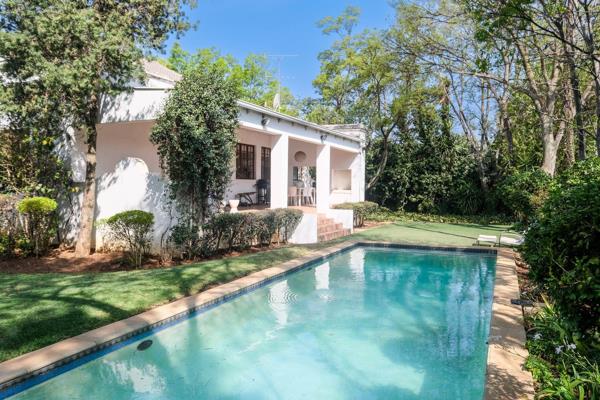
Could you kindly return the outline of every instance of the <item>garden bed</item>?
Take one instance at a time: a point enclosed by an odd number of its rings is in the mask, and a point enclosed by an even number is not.
[[[73,274],[86,273],[93,273],[159,269],[196,263],[199,261],[186,261],[177,259],[167,262],[161,260],[157,257],[149,257],[139,269],[125,262],[123,252],[97,252],[85,257],[79,257],[75,255],[73,250],[55,250],[51,251],[48,255],[41,257],[25,257],[6,260],[0,260],[0,273],[17,274],[60,273],[69,273]],[[281,247],[274,245],[270,247],[255,247],[242,251],[237,251],[227,254],[219,254],[201,261],[206,261],[256,253]]]

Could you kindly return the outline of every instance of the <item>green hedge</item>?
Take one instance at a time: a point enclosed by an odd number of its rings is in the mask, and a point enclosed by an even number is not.
[[[501,202],[507,213],[516,217],[518,222],[526,225],[535,217],[536,213],[543,203],[547,196],[548,190],[552,180],[551,176],[538,168],[528,171],[516,172],[505,179],[498,189],[498,195]]]
[[[600,336],[600,158],[593,158],[577,164],[553,182],[546,201],[539,211],[537,220],[530,225],[522,251],[525,261],[529,264],[531,278],[548,293],[560,313],[580,332],[590,335]]]
[[[255,244],[264,245],[269,245],[274,242],[281,243],[286,243],[298,225],[302,217],[302,212],[294,209],[276,209],[253,213],[223,213],[215,215],[211,220],[206,228],[206,234],[210,234],[216,240],[215,245],[215,251],[223,248],[230,253],[234,248],[241,249],[245,249]]]
[[[367,216],[377,211],[379,206],[375,202],[363,201],[361,202],[349,202],[338,204],[333,206],[334,209],[348,209],[354,211],[354,219],[353,223],[354,227],[362,227]]]
[[[194,227],[188,228],[178,225],[171,229],[171,239],[184,258],[193,259],[199,257],[209,257],[219,252],[229,253],[235,250],[243,250],[255,245],[265,246],[274,243],[287,243],[302,218],[302,212],[294,209],[275,209],[252,213],[222,213],[214,215],[201,229]]]

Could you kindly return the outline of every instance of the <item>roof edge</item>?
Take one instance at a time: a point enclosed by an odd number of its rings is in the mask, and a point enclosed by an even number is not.
[[[241,100],[237,100],[238,106],[267,115],[285,120],[315,129],[316,130],[324,133],[329,134],[352,141],[352,142],[361,143],[360,138],[340,132],[322,125],[310,122],[297,117],[291,116],[247,101]]]

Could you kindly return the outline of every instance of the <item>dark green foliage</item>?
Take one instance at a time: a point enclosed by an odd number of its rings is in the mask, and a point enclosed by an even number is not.
[[[250,239],[248,233],[249,228],[256,223],[253,216],[249,213],[222,213],[214,216],[211,220],[205,233],[205,235],[209,234],[216,238],[215,250],[220,249],[223,244],[227,252],[231,252],[234,248],[234,246],[242,248],[248,247]]]
[[[182,216],[182,223],[198,226],[203,224],[223,198],[231,176],[231,161],[234,155],[236,139],[235,132],[237,125],[238,108],[236,102],[239,93],[236,85],[226,78],[223,72],[216,68],[196,68],[186,70],[181,81],[174,88],[152,130],[151,141],[157,145],[161,166],[169,179],[170,189]]]
[[[124,244],[128,255],[128,259],[135,267],[141,267],[145,255],[149,252],[152,238],[154,221],[154,214],[140,210],[129,210],[114,215],[108,218],[104,222],[109,232],[109,238],[119,243]]]
[[[19,237],[23,234],[23,230],[16,206],[19,200],[19,196],[0,194],[0,257],[13,257]]]
[[[33,197],[26,198],[17,203],[17,209],[25,218],[25,223],[24,232],[32,248],[33,253],[38,256],[44,253],[48,250],[51,240],[56,232],[57,225],[55,211],[57,207],[57,203],[52,199],[44,197]]]
[[[57,151],[59,147],[60,131],[35,130],[33,126],[36,122],[31,119],[19,119],[18,123],[13,120],[13,126],[19,124],[19,129],[2,130],[0,127],[0,192],[11,193],[18,193],[30,196],[36,195],[57,197],[67,197],[71,180],[71,172],[68,165],[59,155]]]
[[[293,234],[295,230],[299,224],[302,218],[303,213],[301,211],[293,209],[289,209],[278,209],[274,210],[275,215],[276,227],[276,239],[277,243],[287,243],[289,239]]]
[[[183,256],[190,259],[198,257],[209,257],[221,252],[229,253],[235,250],[244,250],[254,245],[267,246],[273,243],[287,243],[302,218],[302,212],[294,209],[276,209],[253,213],[224,213],[216,214],[203,226],[202,230],[190,230],[183,228],[179,225],[172,229],[171,240],[181,251]]]
[[[463,138],[445,133],[443,122],[435,110],[424,108],[416,108],[411,114],[411,123],[389,145],[388,161],[381,178],[368,192],[368,198],[387,208],[428,213],[443,213],[471,214],[482,211],[484,202],[475,168],[475,162]],[[375,140],[368,155],[367,174],[371,175],[378,164],[377,159],[381,157],[381,144]]]
[[[549,186],[552,180],[550,176],[539,168],[535,168],[527,171],[519,172],[515,172],[504,179],[498,189],[499,198],[508,215],[513,215],[520,222],[526,225],[534,218],[537,211],[542,205],[546,197]]]
[[[600,353],[600,348],[594,348],[578,333],[573,333],[570,329],[570,325],[552,305],[548,303],[528,319],[528,323],[531,327],[528,331],[527,347],[530,354],[525,365],[532,373],[533,377],[540,386],[540,394],[546,398],[559,399],[600,399],[600,372],[598,364]]]
[[[529,265],[531,278],[547,291],[562,316],[573,325],[574,329],[598,341],[600,333],[600,158],[594,158],[577,164],[561,176],[552,184],[546,201],[539,211],[537,220],[530,225],[522,251],[524,258]]]
[[[200,228],[197,226],[184,223],[180,223],[171,228],[169,240],[179,251],[182,258],[190,260],[203,253],[202,238],[200,235]]]
[[[361,202],[350,202],[338,204],[332,208],[339,209],[349,209],[354,211],[353,218],[353,223],[354,227],[362,227],[366,218],[371,214],[376,212],[379,206],[375,203],[367,201]]]

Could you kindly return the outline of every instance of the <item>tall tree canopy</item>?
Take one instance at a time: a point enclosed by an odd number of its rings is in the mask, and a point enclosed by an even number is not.
[[[217,49],[211,48],[198,49],[195,53],[190,53],[182,49],[177,41],[173,46],[168,58],[161,60],[166,66],[178,72],[183,73],[189,69],[202,68],[206,70],[216,68],[229,80],[239,87],[240,99],[271,108],[276,108],[282,112],[293,115],[298,115],[296,100],[289,89],[281,84],[266,55],[250,53],[241,63],[230,55],[222,55]],[[279,105],[274,104],[276,94],[280,94]]]
[[[194,5],[192,0],[83,1],[79,0],[6,0],[0,3],[0,56],[3,60],[0,71],[7,81],[2,95],[3,105],[8,111],[8,118],[17,121],[27,119],[38,126],[26,128],[51,132],[60,123],[67,124],[84,134],[86,145],[86,172],[80,220],[80,228],[76,246],[77,253],[82,255],[90,252],[96,189],[96,126],[103,98],[129,89],[131,80],[143,78],[141,59],[146,52],[162,49],[165,40],[171,32],[181,32],[188,27],[182,8],[184,4]]]

